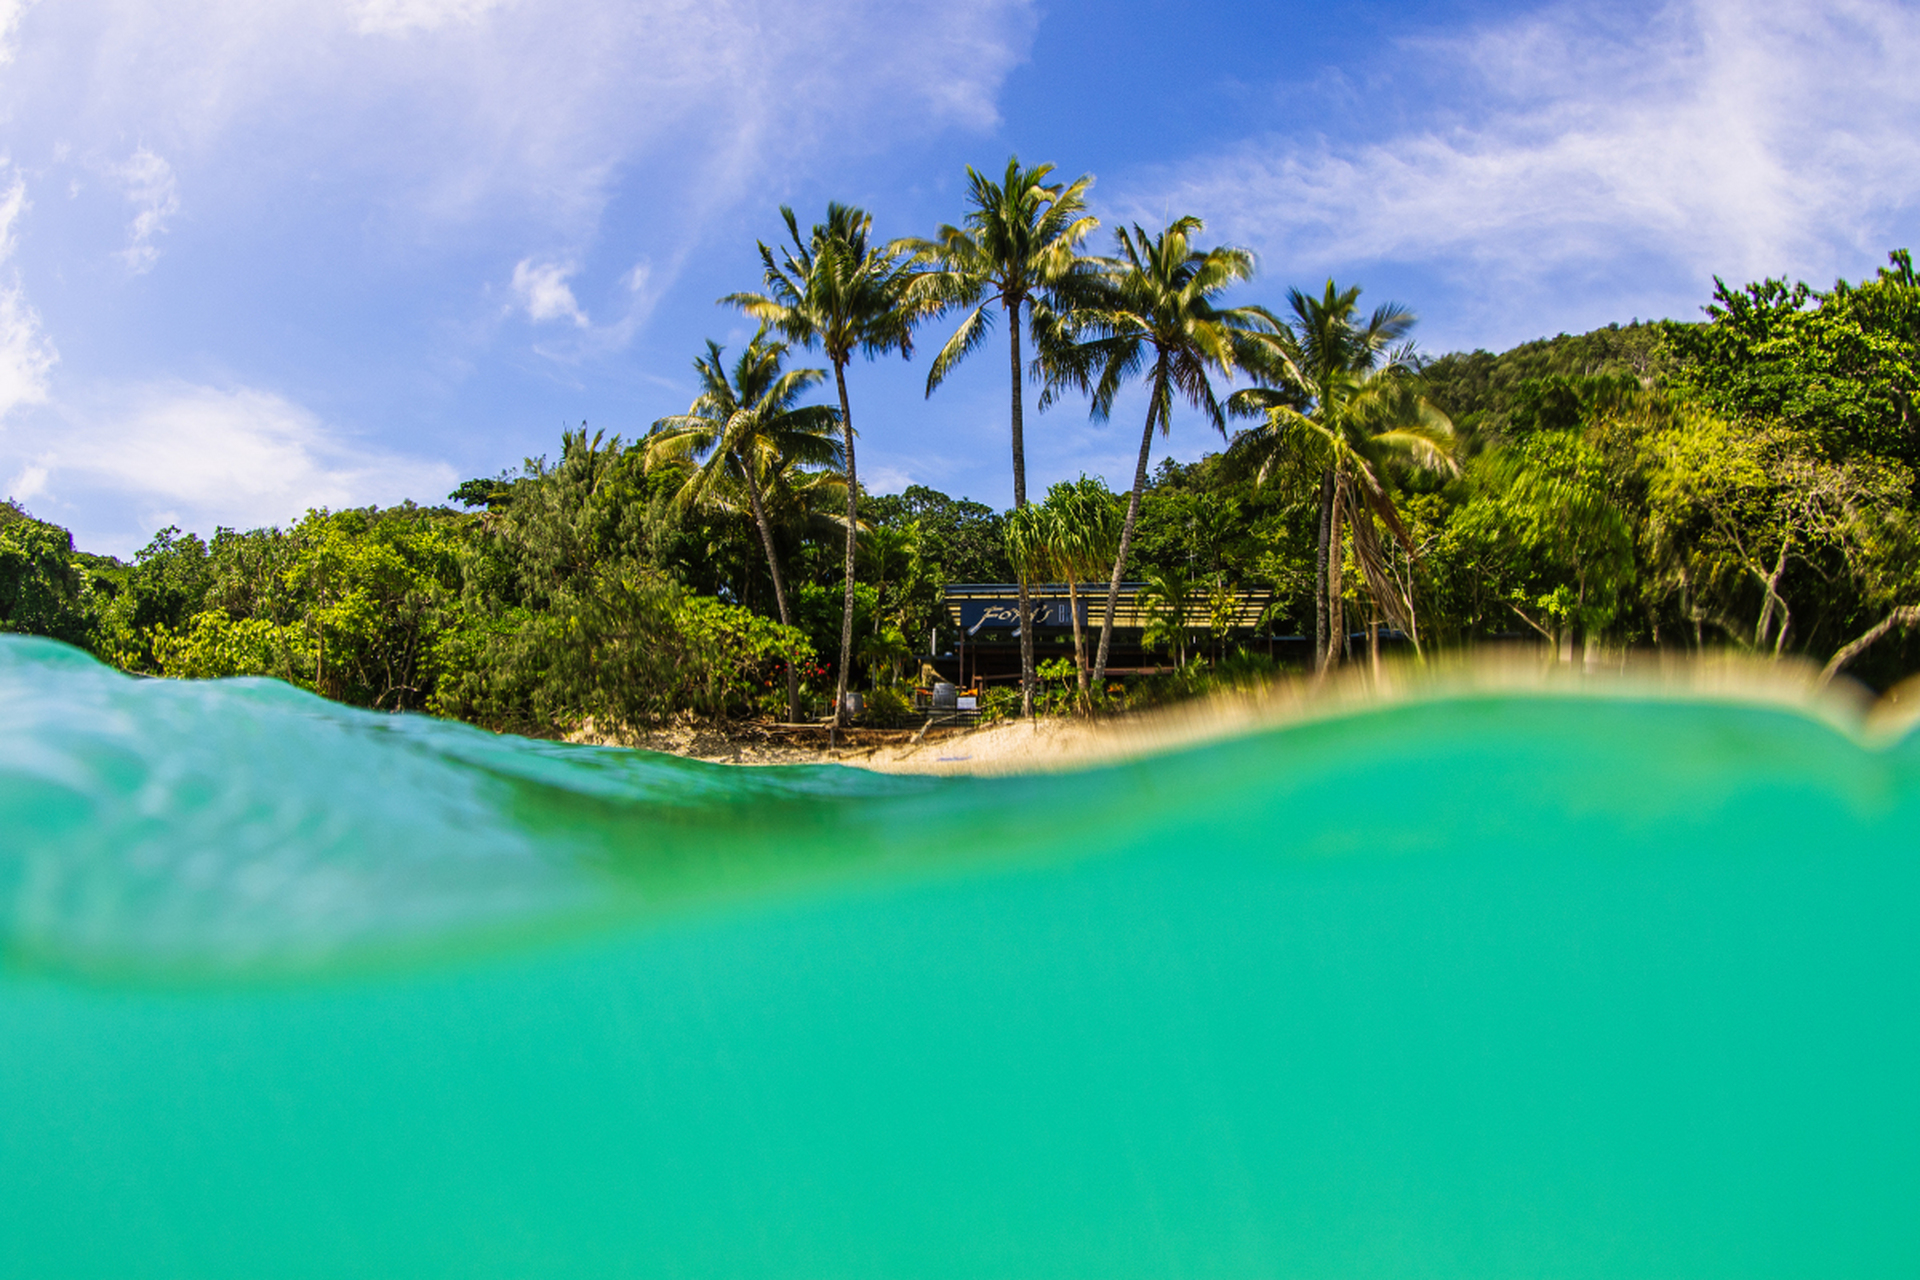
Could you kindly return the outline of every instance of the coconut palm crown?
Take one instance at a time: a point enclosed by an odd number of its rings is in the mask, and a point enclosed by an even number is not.
[[[709,339],[706,356],[693,362],[702,389],[686,413],[656,420],[643,448],[647,469],[682,463],[690,469],[674,501],[682,509],[703,503],[730,505],[735,492],[744,494],[766,554],[781,623],[795,625],[769,512],[771,493],[785,487],[797,468],[836,469],[843,453],[833,434],[839,418],[830,406],[795,403],[825,378],[819,369],[783,370],[788,345],[771,339],[764,329],[746,347],[728,372],[721,347]],[[788,718],[798,716],[797,670],[788,662]]]
[[[832,366],[839,400],[847,504],[843,620],[833,717],[836,725],[841,722],[852,658],[858,518],[858,490],[853,427],[844,370],[857,351],[871,358],[895,351],[911,354],[913,323],[937,304],[910,296],[911,274],[896,247],[871,242],[871,215],[855,207],[831,203],[825,221],[803,236],[791,207],[780,209],[792,244],[776,249],[759,243],[765,293],[732,293],[720,302],[736,306],[797,344],[822,350]]]
[[[1378,307],[1363,324],[1358,319],[1359,288],[1340,289],[1330,280],[1321,297],[1289,290],[1290,321],[1274,321],[1253,339],[1244,361],[1264,385],[1237,392],[1229,401],[1230,413],[1264,420],[1236,437],[1229,453],[1264,483],[1289,466],[1319,471],[1320,511],[1317,563],[1316,668],[1339,661],[1345,633],[1341,571],[1343,533],[1349,538],[1368,593],[1383,616],[1418,643],[1414,603],[1388,572],[1380,527],[1411,556],[1416,550],[1387,483],[1387,468],[1396,461],[1450,474],[1458,471],[1452,422],[1420,394],[1412,346],[1405,340],[1416,319],[1410,311],[1391,303]]]
[[[1059,332],[1059,304],[1073,305],[1075,286],[1091,277],[1095,264],[1080,253],[1080,246],[1099,224],[1085,209],[1085,194],[1094,179],[1086,174],[1070,184],[1047,184],[1051,163],[1024,170],[1012,156],[1000,183],[968,166],[970,208],[960,226],[943,225],[932,239],[903,241],[902,246],[921,267],[915,287],[942,306],[968,308],[958,326],[932,362],[925,388],[929,396],[964,358],[981,347],[992,332],[997,309],[1007,318],[1011,379],[1011,437],[1014,509],[1027,506],[1024,443],[1022,321],[1045,353],[1046,336]],[[1021,626],[1023,714],[1031,715],[1034,690],[1033,627]],[[1030,616],[1025,578],[1019,584],[1021,617]]]
[[[1117,255],[1103,260],[1098,297],[1062,318],[1062,327],[1074,340],[1053,345],[1041,407],[1045,408],[1068,386],[1089,393],[1095,419],[1106,419],[1123,387],[1135,377],[1145,377],[1148,403],[1136,470],[1110,578],[1093,681],[1097,687],[1104,678],[1119,590],[1131,547],[1147,477],[1154,431],[1169,432],[1176,399],[1185,401],[1225,435],[1225,415],[1211,383],[1212,372],[1230,373],[1252,354],[1251,337],[1273,327],[1272,318],[1256,307],[1225,308],[1216,301],[1225,290],[1252,277],[1255,265],[1249,251],[1231,247],[1197,248],[1192,241],[1205,227],[1200,219],[1187,215],[1151,237],[1141,226],[1116,231]]]

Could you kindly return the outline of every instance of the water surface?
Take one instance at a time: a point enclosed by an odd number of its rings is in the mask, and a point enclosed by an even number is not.
[[[1014,779],[900,778],[831,767],[750,770],[487,735],[455,723],[355,712],[267,681],[135,682],[49,641],[0,640],[0,1274],[37,1277],[1877,1276],[1920,1269],[1920,932],[1920,761],[1911,740],[1873,751],[1809,715],[1724,702],[1485,695],[1402,705],[1085,773]]]

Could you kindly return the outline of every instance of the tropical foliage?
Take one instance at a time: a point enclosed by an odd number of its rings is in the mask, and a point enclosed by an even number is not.
[[[1116,230],[1117,256],[1105,261],[1097,292],[1063,321],[1068,333],[1060,344],[1051,344],[1044,370],[1050,381],[1043,405],[1069,386],[1089,394],[1094,417],[1106,419],[1123,387],[1135,378],[1144,379],[1147,407],[1137,462],[1109,582],[1092,682],[1103,682],[1111,645],[1115,611],[1136,528],[1148,474],[1154,432],[1170,433],[1176,402],[1184,401],[1225,434],[1225,417],[1209,375],[1230,372],[1243,363],[1252,349],[1249,338],[1271,323],[1257,308],[1226,308],[1216,305],[1224,291],[1253,277],[1254,261],[1250,252],[1229,247],[1199,248],[1193,240],[1204,228],[1200,218],[1181,217],[1151,237],[1141,226]]]
[[[780,622],[789,629],[795,624],[768,507],[778,500],[787,508],[800,488],[847,487],[844,476],[833,469],[844,455],[832,436],[837,416],[826,406],[800,406],[796,401],[824,377],[818,369],[783,371],[786,345],[768,340],[764,331],[746,347],[729,377],[719,345],[709,341],[707,355],[694,363],[703,389],[686,414],[657,420],[645,446],[648,468],[705,460],[688,468],[676,501],[681,509],[702,503],[723,511],[740,511],[742,494],[765,551]],[[788,717],[799,719],[798,665],[787,664]]]
[[[1454,471],[1452,424],[1422,395],[1406,335],[1415,322],[1411,312],[1391,304],[1377,308],[1364,325],[1357,322],[1359,288],[1341,291],[1329,280],[1321,298],[1290,290],[1291,322],[1273,321],[1248,344],[1250,369],[1265,385],[1237,393],[1228,404],[1235,413],[1264,419],[1234,440],[1234,453],[1263,483],[1304,470],[1319,473],[1314,664],[1321,669],[1338,660],[1335,650],[1345,641],[1344,590],[1333,590],[1332,551],[1349,542],[1372,608],[1419,645],[1419,628],[1409,578],[1397,572],[1391,551],[1397,546],[1409,571],[1418,551],[1396,502],[1389,468],[1401,461],[1432,471]]]
[[[962,321],[932,362],[926,388],[929,397],[960,361],[983,344],[993,328],[996,307],[1005,315],[1008,334],[1011,406],[1010,423],[1014,511],[1027,506],[1024,421],[1023,325],[1030,328],[1039,351],[1038,366],[1049,369],[1052,349],[1069,334],[1063,317],[1087,302],[1090,290],[1099,283],[1098,263],[1078,251],[1098,222],[1086,212],[1085,195],[1093,180],[1085,175],[1071,184],[1045,184],[1053,165],[1023,169],[1013,156],[1000,183],[969,166],[969,208],[961,226],[943,225],[932,239],[905,242],[916,263],[926,265],[916,276],[915,289],[937,306],[966,308]],[[1023,711],[1031,715],[1035,686],[1033,627],[1020,627]],[[1019,606],[1022,617],[1030,616],[1027,577],[1019,580]]]
[[[855,626],[857,554],[857,478],[854,425],[844,371],[856,352],[872,357],[893,352],[911,353],[913,321],[933,304],[918,300],[899,248],[871,241],[872,216],[858,208],[830,203],[827,218],[803,238],[792,208],[781,207],[791,244],[778,250],[759,244],[766,293],[739,292],[724,299],[803,346],[821,348],[832,365],[839,403],[846,496],[844,594],[834,715],[837,722],[845,705]]]
[[[1700,322],[1652,322],[1431,359],[1412,347],[1413,315],[1394,303],[1363,309],[1355,286],[1288,291],[1278,311],[1250,301],[1255,263],[1243,249],[1204,243],[1197,218],[1118,230],[1109,255],[1089,254],[1088,177],[1064,184],[1015,160],[994,178],[972,170],[961,220],[923,239],[875,240],[869,214],[837,203],[808,231],[785,209],[786,242],[760,246],[761,290],[725,298],[764,326],[737,354],[706,344],[692,402],[632,442],[581,428],[563,433],[558,456],[460,484],[444,505],[311,511],[281,527],[198,535],[167,527],[127,563],[75,550],[67,530],[0,503],[0,630],[56,636],[130,671],[166,677],[269,676],[363,707],[454,715],[491,727],[539,733],[625,728],[676,715],[840,718],[854,682],[874,688],[869,722],[907,719],[907,675],[919,655],[942,648],[943,590],[952,581],[1066,584],[1074,650],[1038,656],[1024,631],[1021,687],[988,690],[986,714],[1144,705],[1293,665],[1323,670],[1383,641],[1415,652],[1488,641],[1531,643],[1555,660],[1602,663],[1633,647],[1742,650],[1775,659],[1797,654],[1884,688],[1920,666],[1909,632],[1920,627],[1920,282],[1905,251],[1870,280],[1823,290],[1784,280],[1717,286]],[[916,327],[946,314],[927,393],[1006,322],[1014,505],[1007,512],[918,485],[888,496],[861,489],[846,371],[854,356],[911,352]],[[1040,409],[1107,417],[1134,386],[1146,406],[1131,484],[1120,494],[1086,475],[1028,502],[1026,381],[1040,383]],[[1143,582],[1144,648],[1172,659],[1173,672],[1106,679],[1121,582]],[[1221,449],[1196,461],[1152,460],[1153,442],[1185,411],[1221,432]],[[1235,624],[1243,588],[1272,599],[1253,635]],[[824,369],[795,367],[801,348],[820,351]]]

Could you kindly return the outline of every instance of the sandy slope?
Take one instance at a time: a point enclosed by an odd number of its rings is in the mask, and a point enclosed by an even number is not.
[[[1322,682],[1292,678],[1143,713],[1093,720],[1068,719],[1006,722],[972,730],[937,730],[916,744],[908,731],[853,730],[828,749],[821,729],[689,724],[612,738],[584,731],[569,740],[624,745],[733,764],[841,764],[897,773],[986,775],[1084,768],[1401,701],[1481,695],[1536,693],[1585,697],[1655,696],[1791,706],[1856,736],[1882,740],[1905,733],[1920,714],[1920,676],[1876,701],[1860,686],[1844,679],[1822,689],[1810,663],[1761,661],[1733,655],[1618,655],[1597,669],[1556,662],[1537,649],[1452,656],[1417,666],[1407,663],[1383,666],[1378,675],[1358,665]]]

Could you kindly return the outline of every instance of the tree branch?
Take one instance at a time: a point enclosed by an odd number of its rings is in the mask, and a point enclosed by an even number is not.
[[[1837,652],[1822,671],[1818,682],[1823,688],[1845,667],[1874,643],[1895,628],[1905,629],[1920,624],[1920,605],[1895,608],[1887,617]]]

